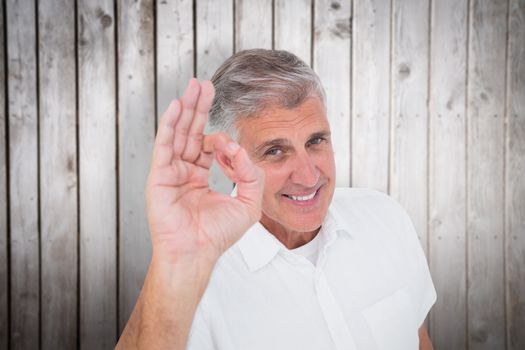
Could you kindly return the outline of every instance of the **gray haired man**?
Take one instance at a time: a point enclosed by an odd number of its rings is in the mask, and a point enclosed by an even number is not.
[[[317,76],[307,65],[291,53],[271,50],[247,50],[232,56],[218,70],[211,82],[192,79],[183,97],[172,102],[161,121],[156,139],[146,194],[148,217],[153,247],[153,256],[141,295],[118,344],[117,348],[165,349],[432,349],[423,322],[436,297],[426,262],[410,220],[403,209],[385,194],[363,189],[335,189],[335,164],[323,89]],[[208,186],[209,169],[214,158],[236,186],[233,196],[227,196],[211,191]],[[220,132],[209,135],[202,134],[209,115],[212,126]]]

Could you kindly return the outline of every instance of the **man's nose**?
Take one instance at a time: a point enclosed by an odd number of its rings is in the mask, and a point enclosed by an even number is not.
[[[306,187],[313,187],[317,184],[319,179],[320,173],[316,165],[312,156],[305,152],[296,155],[294,160],[292,173],[291,175],[291,179],[293,183]]]

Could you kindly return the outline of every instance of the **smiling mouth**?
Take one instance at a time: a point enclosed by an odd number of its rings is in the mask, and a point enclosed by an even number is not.
[[[284,196],[295,201],[302,202],[310,200],[314,198],[317,193],[318,193],[319,189],[318,189],[310,194],[302,196],[297,196],[285,194],[282,195]]]

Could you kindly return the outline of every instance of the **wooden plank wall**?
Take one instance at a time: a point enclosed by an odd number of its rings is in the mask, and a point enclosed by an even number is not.
[[[285,49],[297,54],[317,71],[326,87],[328,115],[333,129],[339,186],[367,186],[390,193],[409,211],[427,256],[439,298],[427,321],[435,349],[525,349],[525,32],[525,2],[521,0],[291,0],[77,0],[5,1],[0,2],[0,140],[0,264],[0,349],[111,349],[126,323],[140,289],[151,253],[144,208],[144,188],[157,121],[172,98],[181,95],[190,76],[209,79],[220,63],[235,52],[255,47]],[[215,170],[210,182],[214,188],[227,193],[232,184]]]
[[[79,329],[80,345],[82,349],[108,348],[113,345],[117,336],[117,286],[117,246],[117,192],[117,154],[116,113],[117,103],[116,76],[115,5],[112,0],[79,0],[77,4],[78,115],[79,173],[79,206],[80,220],[79,237],[80,241],[79,276]]]
[[[39,62],[38,96],[39,108],[39,125],[40,139],[39,146],[40,168],[40,250],[41,258],[40,265],[41,311],[40,322],[41,326],[42,348],[49,349],[63,349],[76,346],[77,318],[77,281],[78,237],[76,233],[78,225],[78,198],[76,128],[76,97],[75,16],[56,16],[57,12],[64,11],[74,14],[74,3],[67,0],[54,1],[46,0],[40,2],[38,8],[38,18],[39,38],[38,42]]]
[[[428,155],[429,173],[428,191],[429,195],[429,207],[428,236],[429,250],[428,257],[434,283],[439,294],[439,298],[430,316],[430,333],[435,345],[436,349],[467,349],[467,322],[466,295],[467,283],[466,260],[466,139],[466,93],[468,1],[445,0],[432,2],[430,25],[430,34],[429,117],[429,151]]]
[[[8,271],[9,269],[8,244],[8,234],[7,195],[8,191],[7,184],[7,152],[6,147],[8,143],[6,136],[6,98],[5,90],[0,95],[0,140],[6,140],[0,143],[0,348],[6,349],[8,344],[9,295]],[[5,24],[0,27],[0,81],[5,89],[6,74],[6,66],[5,61],[6,57],[5,40]],[[0,2],[0,18],[3,19],[5,10],[5,2]]]

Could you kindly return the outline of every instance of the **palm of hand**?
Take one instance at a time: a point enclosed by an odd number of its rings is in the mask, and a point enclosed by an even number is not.
[[[261,173],[250,161],[245,151],[237,145],[233,145],[226,135],[220,134],[197,138],[186,135],[177,130],[177,125],[187,133],[202,133],[203,121],[197,118],[206,115],[212,100],[203,92],[198,100],[209,98],[203,102],[201,113],[195,113],[191,126],[180,124],[185,116],[178,103],[173,103],[168,110],[159,129],[155,146],[152,168],[148,179],[147,194],[148,219],[152,236],[153,245],[171,253],[206,254],[218,256],[238,239],[247,228],[259,218],[262,193],[262,184]],[[211,191],[208,186],[208,176],[214,153],[218,153],[219,163],[225,172],[241,189],[240,195],[235,198]],[[191,87],[191,82],[185,95],[186,99]],[[162,131],[162,127],[169,128]],[[191,106],[191,101],[186,103]]]

